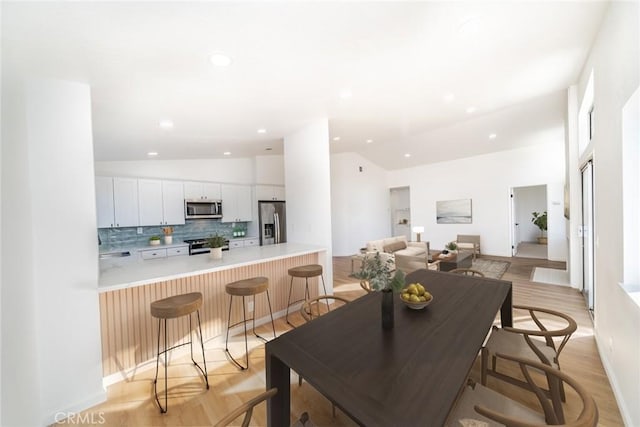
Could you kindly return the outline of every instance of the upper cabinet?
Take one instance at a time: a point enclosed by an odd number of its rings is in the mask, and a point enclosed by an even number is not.
[[[221,190],[222,208],[223,216],[221,220],[223,222],[245,222],[252,221],[252,206],[251,187],[244,185],[237,185],[221,184]]]
[[[256,185],[256,199],[260,201],[264,200],[285,201],[285,187],[281,186]]]
[[[185,224],[184,211],[184,192],[183,183],[179,181],[170,181],[146,179],[138,179],[139,206],[139,225],[144,226]]]
[[[98,228],[123,227],[139,226],[138,217],[138,194],[137,179],[133,178],[96,177],[96,192],[97,224]]]
[[[184,199],[183,182],[179,181],[162,181],[163,197],[163,211],[165,224],[177,225],[178,224],[185,224]]]
[[[221,199],[221,185],[217,183],[199,182],[194,182],[192,181],[188,182],[184,182],[184,199],[219,200]]]

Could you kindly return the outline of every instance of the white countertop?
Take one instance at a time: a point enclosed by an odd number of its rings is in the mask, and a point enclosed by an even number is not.
[[[326,251],[324,247],[292,243],[285,243],[276,245],[245,247],[223,252],[222,260],[213,260],[208,253],[190,256],[178,256],[146,260],[141,259],[133,254],[129,257],[107,259],[99,261],[100,269],[98,292],[104,292],[169,280],[265,262],[290,257]]]

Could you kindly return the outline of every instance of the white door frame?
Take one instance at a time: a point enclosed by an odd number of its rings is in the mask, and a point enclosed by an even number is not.
[[[582,241],[582,292],[585,298],[588,309],[593,317],[595,304],[595,243],[594,238],[595,234],[594,207],[594,173],[592,160],[590,159],[580,168],[581,182],[582,216],[579,230]]]

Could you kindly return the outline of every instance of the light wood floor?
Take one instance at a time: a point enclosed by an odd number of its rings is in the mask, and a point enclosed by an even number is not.
[[[204,383],[188,357],[182,357],[171,360],[169,368],[169,413],[160,414],[153,396],[153,380],[155,364],[149,370],[140,369],[131,380],[112,385],[107,389],[108,401],[86,411],[75,420],[74,425],[83,425],[79,421],[107,426],[210,426],[232,409],[265,390],[264,345],[254,338],[250,343],[250,370],[241,372],[229,363],[224,354],[224,342],[206,342],[206,356],[211,390],[205,390]],[[536,259],[487,257],[486,258],[511,261],[510,267],[502,278],[512,281],[514,286],[514,304],[538,305],[562,311],[570,315],[577,321],[579,328],[567,345],[561,356],[562,370],[576,378],[591,391],[598,405],[601,426],[622,426],[623,422],[596,348],[591,322],[580,293],[571,288],[530,282],[531,271],[536,266],[564,269],[564,264]],[[351,426],[355,424],[337,409],[335,419],[331,414],[331,404],[306,382],[298,388],[296,375],[292,373],[292,422],[304,411],[308,412],[313,422],[319,426]],[[334,262],[334,284],[336,293],[351,299],[361,296],[363,292],[356,281],[348,277],[351,266],[349,257],[335,257]],[[489,385],[506,393],[513,398],[529,403],[527,392],[509,385],[505,386],[490,378]],[[255,410],[252,425],[265,426],[266,409],[264,403]],[[236,336],[230,350],[240,357],[244,354],[244,343],[240,336]],[[278,335],[291,329],[282,319],[276,319],[276,327]],[[573,404],[572,397],[568,396],[568,412],[580,411]],[[259,332],[269,337],[270,328],[261,325]],[[471,375],[478,378],[478,363]],[[421,420],[417,425],[428,425],[428,420]],[[297,317],[294,323],[302,323],[302,317]],[[159,389],[163,389],[163,382],[159,381]]]

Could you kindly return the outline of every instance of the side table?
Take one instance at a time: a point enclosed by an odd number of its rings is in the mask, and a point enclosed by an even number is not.
[[[366,249],[362,250],[362,248],[360,252],[356,254],[351,256],[351,273],[354,273],[354,261],[358,261],[362,263],[366,255]]]

